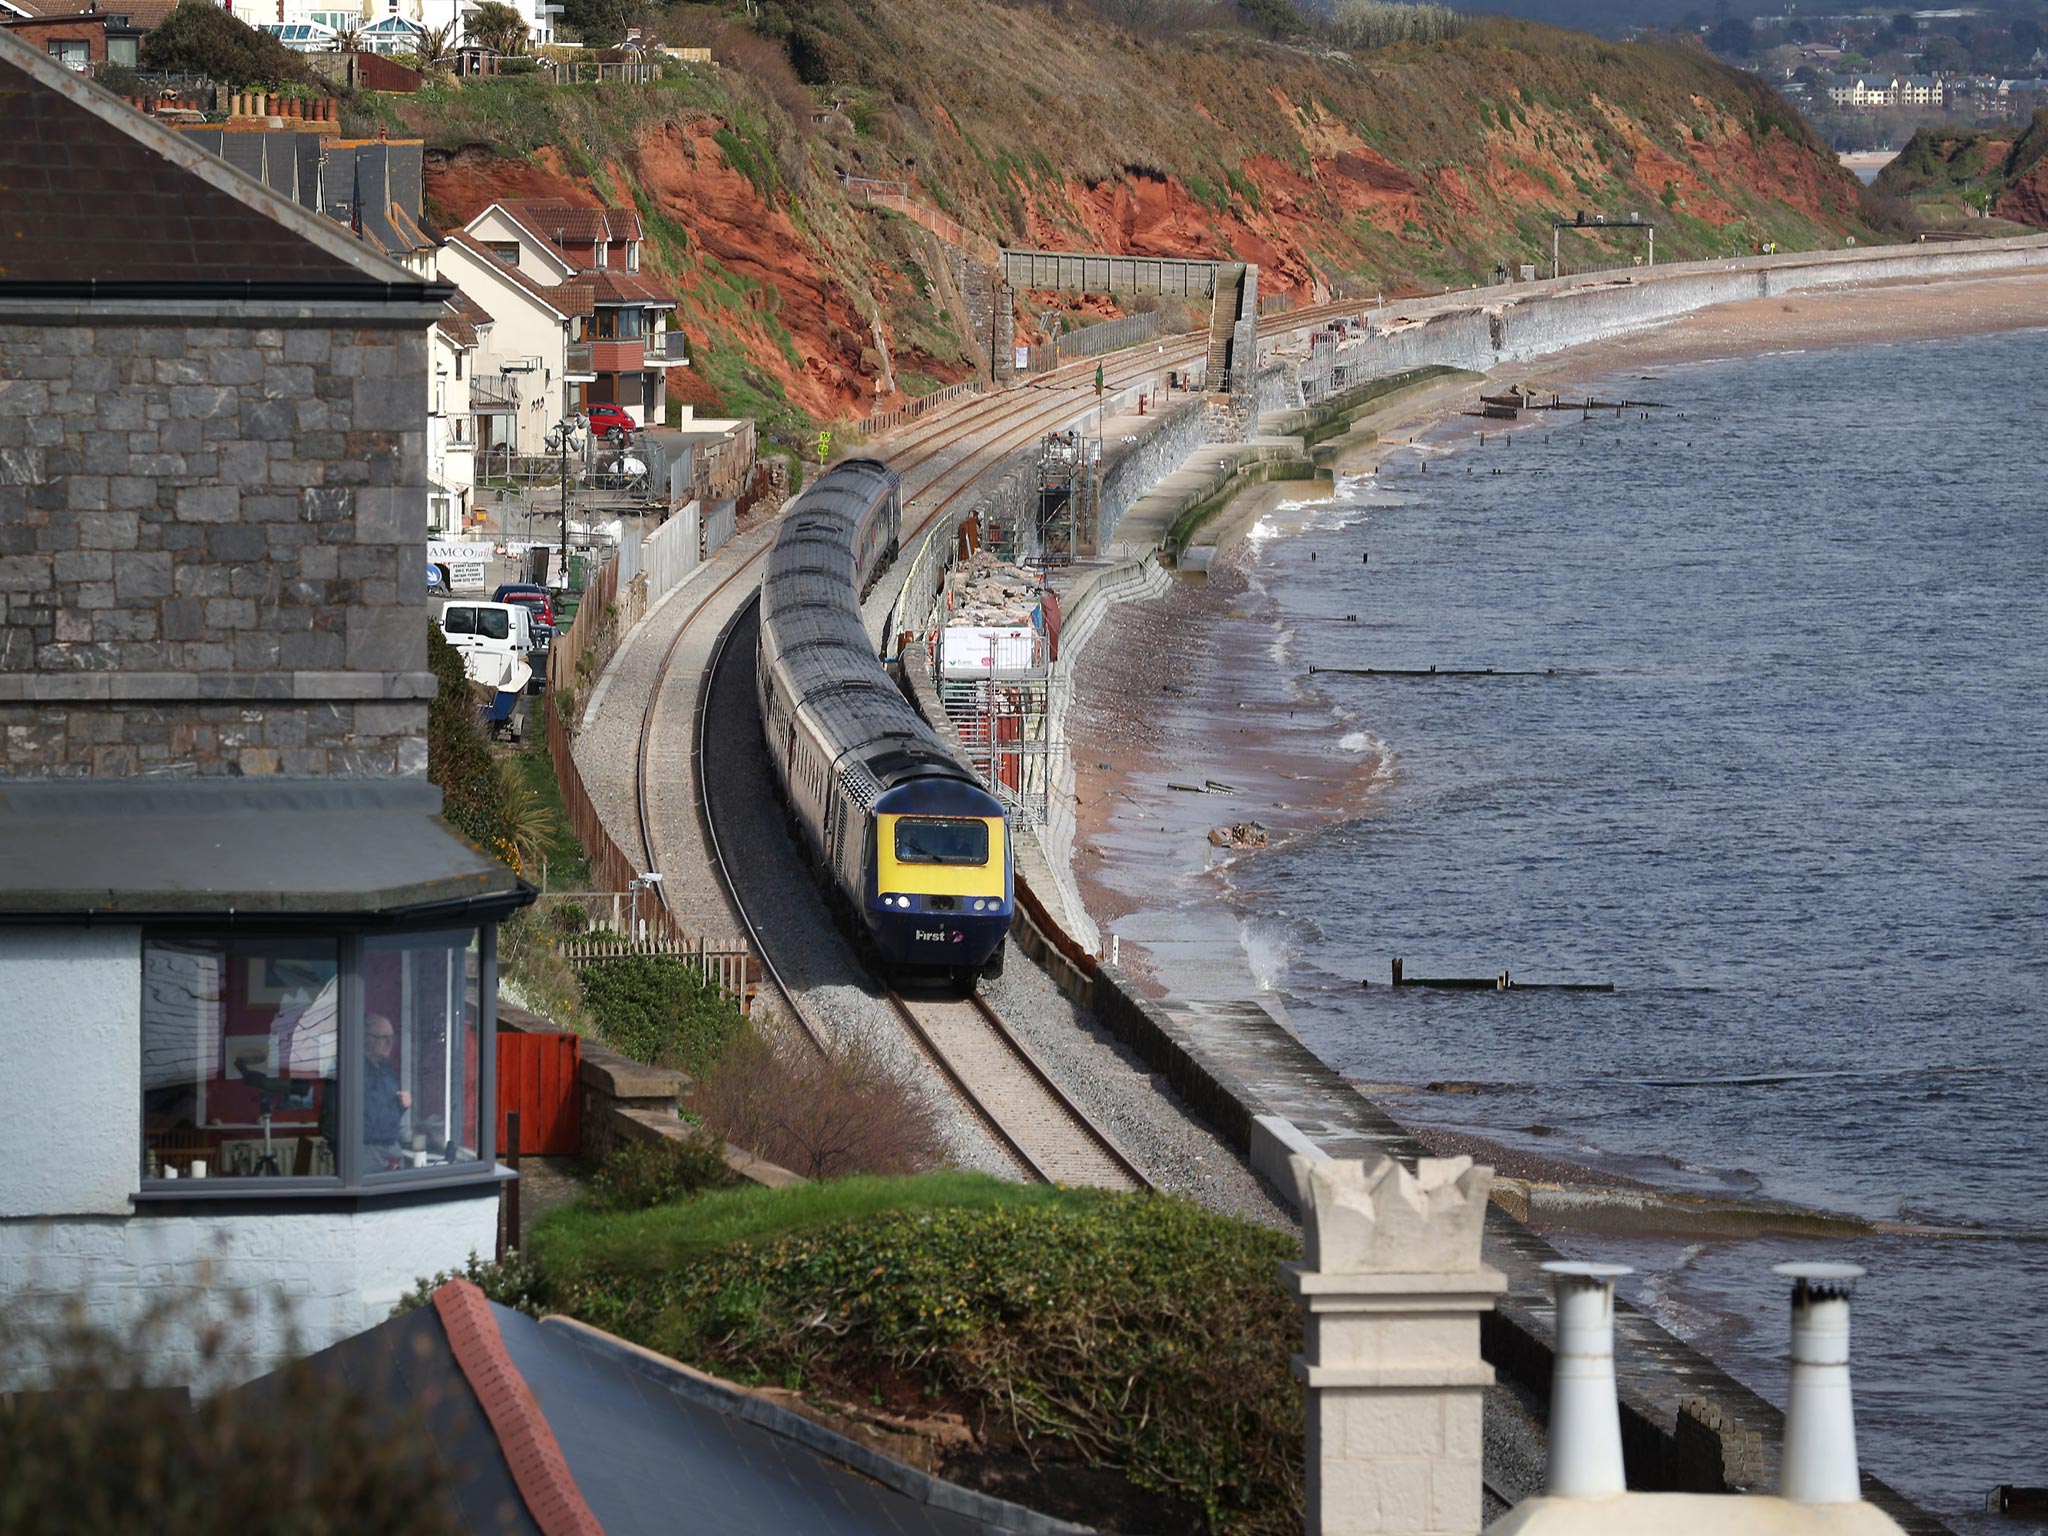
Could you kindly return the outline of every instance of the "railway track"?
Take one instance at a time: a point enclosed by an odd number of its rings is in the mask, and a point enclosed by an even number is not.
[[[912,1000],[890,991],[886,1001],[949,1083],[1030,1179],[1125,1189],[1151,1189],[1151,1181],[1060,1087],[984,999]],[[1203,356],[1207,338],[1192,334],[1170,340],[1154,352],[1122,361],[1087,359],[1064,365],[1025,387],[1042,398],[1021,409],[1017,390],[992,394],[908,432],[884,453],[905,481],[903,497],[908,525],[911,505],[958,477],[958,483],[905,530],[900,542],[907,548],[1009,454],[1088,408],[1095,367],[1103,366],[1106,386],[1117,389]],[[723,625],[713,646],[690,724],[690,750],[700,829],[717,875],[768,980],[810,1047],[823,1056],[833,1034],[788,981],[747,907],[719,831],[721,818],[704,767],[712,684],[727,664],[735,633],[748,629],[746,604]],[[686,637],[719,611],[720,598],[755,576],[770,546],[766,543],[696,598],[663,653],[645,706],[635,748],[634,800],[643,856],[650,871],[665,867],[649,802],[652,748],[669,675]],[[1290,328],[1358,307],[1337,303],[1289,315]],[[959,446],[960,456],[916,479],[918,472]],[[673,911],[666,885],[656,885],[657,900]],[[979,432],[988,440],[961,446]]]
[[[989,1003],[977,994],[961,999],[911,999],[892,989],[886,1000],[960,1096],[1031,1180],[1123,1190],[1155,1190],[1152,1181],[1056,1082]]]

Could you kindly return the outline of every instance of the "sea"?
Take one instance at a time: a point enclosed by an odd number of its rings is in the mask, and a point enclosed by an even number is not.
[[[1176,633],[1146,768],[1128,782],[1089,851],[1115,898],[1107,927],[1173,996],[1268,992],[1311,1048],[1409,1123],[1476,1135],[1681,1191],[1796,1203],[1877,1223],[1867,1236],[1714,1240],[1549,1234],[1568,1253],[1634,1265],[1624,1293],[1770,1399],[1784,1401],[1788,1293],[1772,1263],[1825,1256],[1858,1262],[1853,1373],[1863,1465],[1966,1532],[2039,1530],[1982,1513],[1994,1484],[2048,1485],[2048,1206],[2041,1166],[2048,1034],[2048,509],[2038,455],[2048,330],[1701,361],[1574,381],[1617,408],[1529,413],[1512,427],[1460,416],[1340,481],[1333,500],[1280,505],[1254,527],[1193,643]],[[1384,985],[1396,955],[1410,975],[1612,984],[1612,993],[1395,991]],[[1202,820],[1260,823],[1270,846],[1231,852],[1188,834]],[[1083,801],[1112,782],[1083,763]]]

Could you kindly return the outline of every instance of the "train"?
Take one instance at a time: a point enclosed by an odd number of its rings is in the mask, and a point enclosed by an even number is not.
[[[863,626],[859,603],[896,552],[901,526],[900,477],[879,460],[851,458],[824,474],[787,510],[760,589],[756,687],[768,752],[807,856],[848,914],[871,964],[887,984],[901,978],[943,978],[964,992],[1002,970],[1015,902],[1013,851],[1006,808],[948,749],[891,680]]]

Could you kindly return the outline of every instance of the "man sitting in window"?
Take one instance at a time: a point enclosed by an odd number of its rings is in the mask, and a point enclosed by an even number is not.
[[[363,1082],[363,1133],[367,1166],[372,1171],[399,1166],[401,1159],[402,1123],[411,1106],[411,1095],[400,1087],[394,1060],[396,1033],[392,1020],[381,1013],[367,1014],[364,1025],[365,1055]]]

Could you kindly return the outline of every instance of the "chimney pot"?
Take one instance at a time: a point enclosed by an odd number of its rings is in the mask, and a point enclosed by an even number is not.
[[[1849,1365],[1849,1298],[1855,1281],[1867,1272],[1859,1266],[1837,1263],[1790,1263],[1773,1266],[1773,1273],[1793,1280],[1790,1377],[1781,1470],[1781,1495],[1789,1501],[1803,1503],[1851,1503],[1861,1498]]]
[[[1553,1497],[1599,1498],[1626,1493],[1613,1354],[1614,1282],[1633,1271],[1627,1266],[1586,1262],[1548,1262],[1541,1267],[1554,1278],[1556,1298],[1556,1341],[1546,1468],[1546,1493]]]

